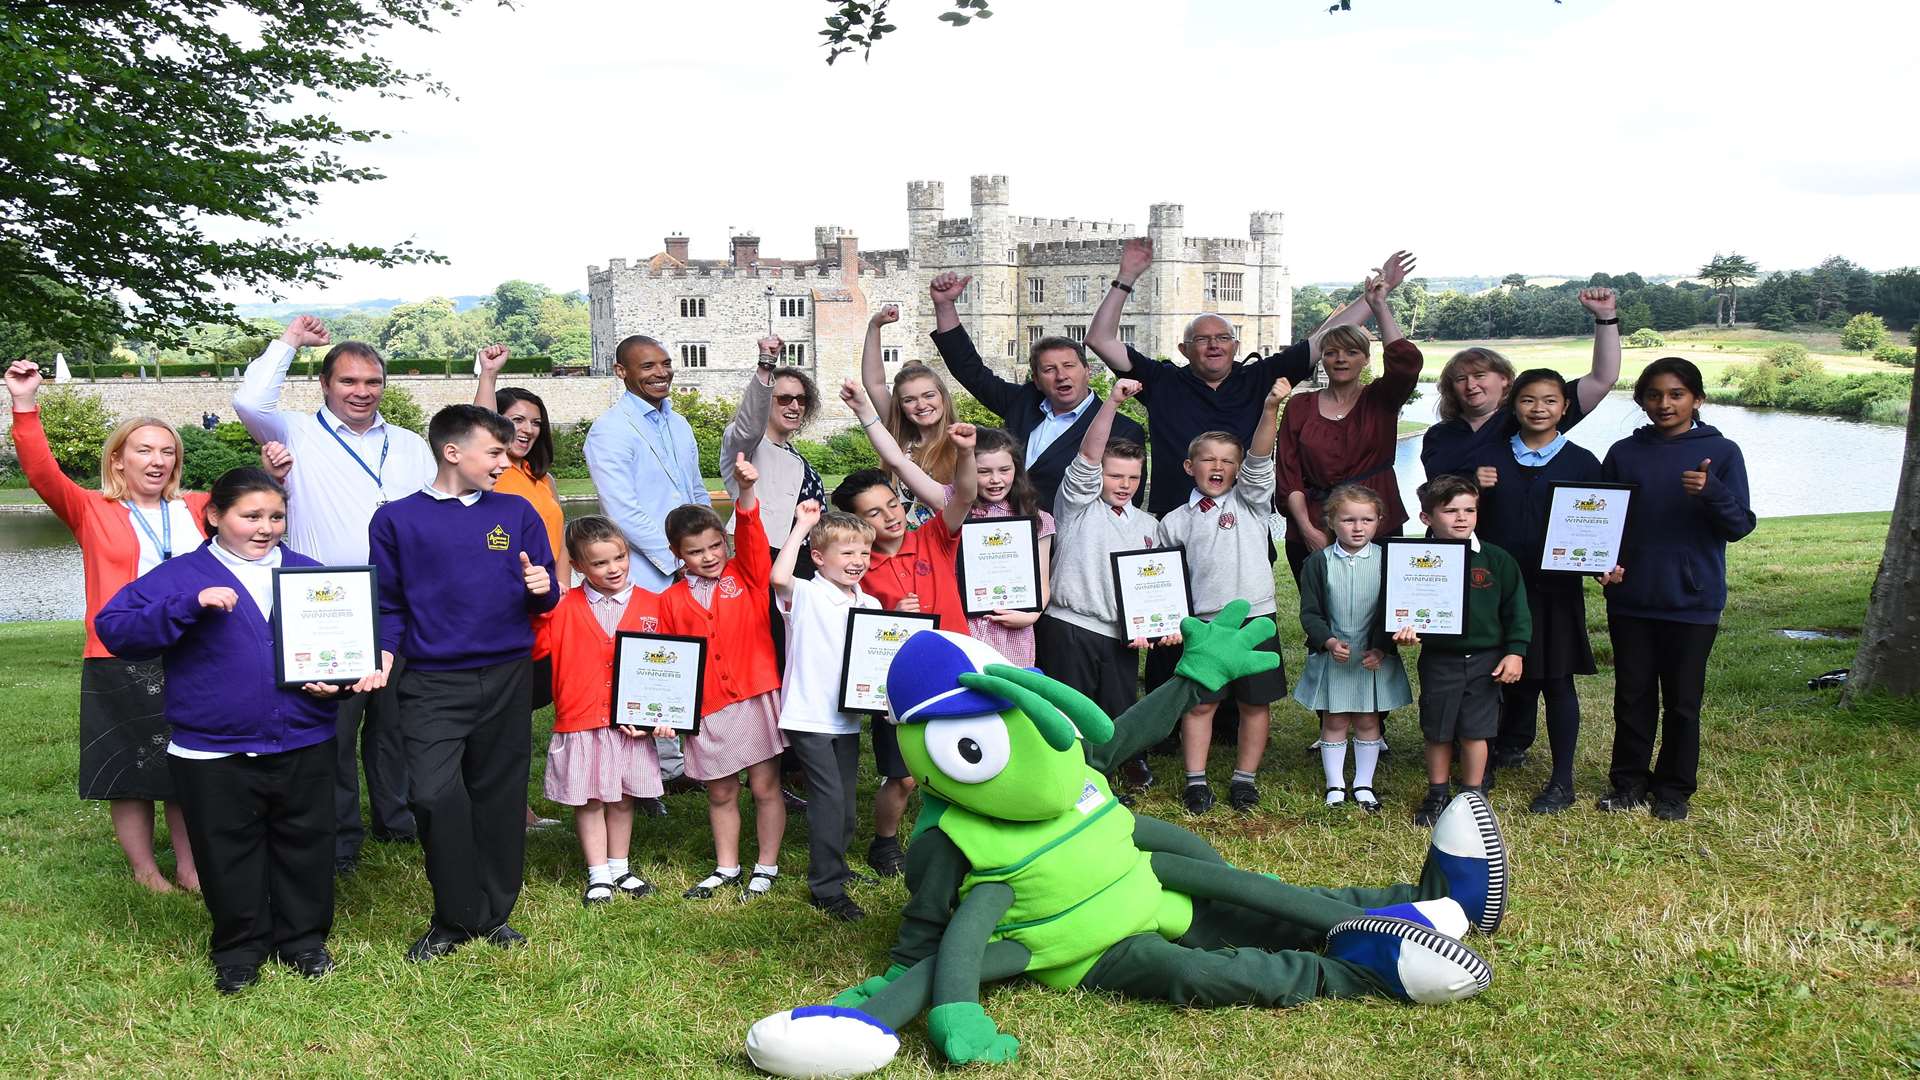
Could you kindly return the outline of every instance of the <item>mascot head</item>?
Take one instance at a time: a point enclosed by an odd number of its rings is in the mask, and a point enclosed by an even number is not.
[[[900,750],[916,782],[940,798],[982,816],[1012,821],[1044,821],[1070,810],[1083,793],[1087,767],[1080,740],[1103,743],[1113,736],[1112,721],[1085,695],[1034,670],[1015,667],[986,643],[955,633],[927,630],[911,636],[891,662],[888,674],[889,719],[898,726]]]

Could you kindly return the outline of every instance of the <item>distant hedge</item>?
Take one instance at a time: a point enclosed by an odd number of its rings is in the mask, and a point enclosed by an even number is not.
[[[195,362],[191,363],[144,364],[106,363],[93,364],[81,363],[69,364],[75,377],[101,380],[136,379],[144,373],[150,380],[157,373],[161,379],[209,378],[223,374],[228,377],[236,377],[244,370],[245,364]],[[388,360],[389,374],[452,377],[472,377],[472,357],[434,360]],[[556,365],[550,356],[510,357],[503,370],[507,374],[548,375]],[[298,378],[318,377],[322,357],[316,354],[309,359],[295,361],[290,368],[290,376]]]

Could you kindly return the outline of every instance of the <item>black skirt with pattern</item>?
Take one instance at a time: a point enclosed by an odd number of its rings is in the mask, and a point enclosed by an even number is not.
[[[168,800],[174,798],[167,753],[170,731],[165,714],[164,673],[161,661],[90,657],[83,660],[81,677],[79,794],[82,799],[99,800],[125,799]]]

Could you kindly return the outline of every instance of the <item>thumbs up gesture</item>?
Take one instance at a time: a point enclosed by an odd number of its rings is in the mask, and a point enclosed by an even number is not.
[[[744,453],[737,453],[734,465],[734,473],[739,483],[743,488],[756,484],[759,478],[757,468],[749,461]]]
[[[519,553],[525,587],[530,595],[545,596],[551,589],[551,578],[544,566],[534,565],[524,551]]]
[[[1699,496],[1703,491],[1709,478],[1710,459],[1704,459],[1695,470],[1684,470],[1681,475],[1683,489],[1690,495]]]

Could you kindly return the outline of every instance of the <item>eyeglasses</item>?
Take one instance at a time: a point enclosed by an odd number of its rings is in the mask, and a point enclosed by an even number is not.
[[[776,394],[771,397],[775,404],[781,407],[785,407],[797,404],[804,404],[806,400],[805,394]]]
[[[1188,339],[1190,344],[1201,346],[1212,344],[1226,345],[1236,341],[1235,337],[1230,332],[1212,335],[1197,335]]]

